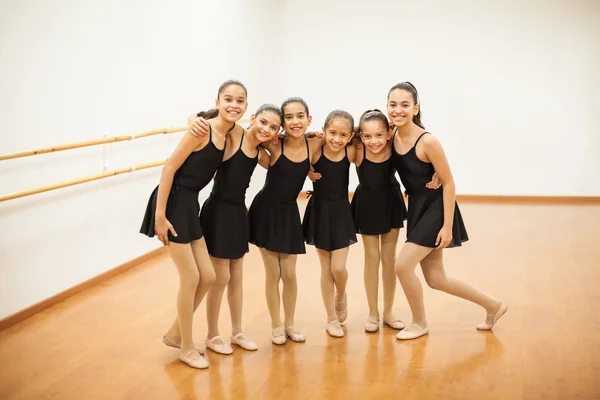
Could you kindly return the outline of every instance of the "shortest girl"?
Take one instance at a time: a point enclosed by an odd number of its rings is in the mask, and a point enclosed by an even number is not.
[[[303,222],[304,237],[307,244],[316,246],[321,265],[321,289],[328,320],[326,330],[333,337],[344,337],[344,332],[340,324],[347,319],[347,304],[346,287],[348,275],[346,267],[349,246],[357,242],[348,196],[349,174],[350,162],[354,162],[355,150],[352,146],[346,147],[353,135],[354,119],[347,111],[335,110],[330,113],[325,120],[324,133],[325,144],[311,158],[315,172],[321,174],[322,178],[313,183],[313,193],[305,212]],[[334,300],[334,287],[337,292]]]

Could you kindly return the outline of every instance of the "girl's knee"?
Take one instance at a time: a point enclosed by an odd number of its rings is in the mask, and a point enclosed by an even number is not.
[[[226,286],[230,281],[230,275],[229,271],[225,269],[224,271],[220,271],[220,272],[216,274],[215,278],[214,285]]]
[[[444,291],[446,284],[447,280],[445,276],[440,274],[428,274],[430,275],[425,275],[425,279],[429,287],[435,290],[437,290]]]
[[[265,277],[267,281],[273,282],[277,282],[279,281],[281,277],[281,273],[278,268],[267,268],[265,271]]]
[[[331,271],[333,275],[335,275],[347,273],[346,265],[332,265],[331,267]]]
[[[415,266],[410,264],[405,261],[401,259],[397,259],[394,264],[394,269],[398,277],[401,278],[401,277],[414,272],[414,270]]]
[[[292,284],[296,282],[296,273],[295,268],[283,268],[282,270],[281,277],[284,284],[285,285],[287,285]]]
[[[203,272],[200,278],[199,286],[203,288],[207,289],[213,286],[213,285],[216,281],[216,273],[211,268],[210,270]]]

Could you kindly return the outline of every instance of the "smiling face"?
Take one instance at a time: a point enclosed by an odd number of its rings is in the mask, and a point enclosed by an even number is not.
[[[388,116],[394,125],[399,128],[404,126],[409,123],[412,123],[413,119],[419,112],[419,104],[415,104],[414,98],[410,92],[402,89],[396,89],[391,91],[388,97],[387,108]]]
[[[337,117],[331,120],[331,122],[324,129],[326,144],[332,152],[337,152],[345,148],[345,147],[353,136],[353,127],[350,121],[344,118]]]
[[[283,126],[287,134],[295,138],[303,136],[305,133],[312,120],[312,117],[308,115],[307,111],[304,106],[304,105],[298,102],[293,102],[286,104],[283,110],[284,116]]]
[[[219,115],[226,123],[235,123],[243,116],[246,111],[248,105],[246,92],[244,88],[236,84],[230,84],[223,89],[219,94],[219,96],[216,102],[216,107],[219,111]]]
[[[360,136],[363,143],[369,151],[375,154],[379,153],[384,150],[388,140],[391,138],[391,132],[387,128],[384,123],[378,120],[369,120],[371,121],[366,121],[361,124],[361,132]]]
[[[276,113],[272,111],[267,110],[259,113],[255,117],[254,114],[251,118],[251,130],[254,135],[259,142],[266,142],[274,138],[274,137],[279,131],[281,124],[281,120],[280,116]]]

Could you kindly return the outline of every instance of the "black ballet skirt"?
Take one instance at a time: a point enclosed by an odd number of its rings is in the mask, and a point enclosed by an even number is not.
[[[199,218],[200,208],[198,200],[199,193],[211,180],[222,161],[224,152],[216,147],[212,140],[212,128],[210,128],[209,143],[201,149],[190,154],[175,174],[167,202],[165,215],[177,234],[176,238],[169,230],[168,235],[169,241],[176,243],[189,243],[203,238],[203,232]],[[150,237],[155,237],[155,216],[158,191],[158,185],[152,193],[149,199],[141,227],[139,232]]]
[[[428,189],[425,185],[430,182],[435,171],[431,163],[421,161],[416,154],[416,146],[421,137],[428,132],[424,132],[417,140],[412,148],[406,154],[400,155],[394,148],[393,153],[394,163],[403,184],[407,188],[408,200],[407,237],[406,241],[427,247],[433,248],[437,247],[435,243],[439,232],[443,226],[444,220],[443,187],[436,189]],[[468,236],[457,202],[455,206],[452,230],[452,239],[448,247],[457,247],[468,240]]]
[[[232,157],[222,162],[218,170],[210,196],[203,204],[200,215],[200,220],[204,233],[208,251],[211,256],[226,259],[238,259],[243,257],[249,250],[248,242],[249,238],[249,227],[247,211],[245,203],[245,194],[250,182],[251,177],[258,161],[258,154],[253,158],[246,156],[241,147],[243,142],[243,133],[239,148]]]
[[[342,160],[335,162],[328,159],[325,155],[321,154],[320,158],[314,165],[314,170],[322,175],[321,179],[313,183],[313,190],[303,218],[303,232],[306,243],[322,250],[331,251],[347,247],[357,242],[357,240],[348,197],[349,173],[350,162],[346,154]]]
[[[382,162],[373,162],[367,159],[365,146],[362,164],[356,167],[359,183],[351,200],[351,209],[356,233],[367,235],[379,235],[387,233],[394,229],[402,228],[407,215],[406,205],[402,196],[400,185],[396,178],[392,157]]]
[[[287,254],[305,254],[306,252],[297,198],[302,188],[310,167],[308,145],[306,141],[307,158],[300,162],[291,161],[284,153],[284,139],[281,143],[282,152],[275,164],[269,167],[267,174],[265,185],[254,199],[249,210],[250,236],[249,242],[267,250]]]

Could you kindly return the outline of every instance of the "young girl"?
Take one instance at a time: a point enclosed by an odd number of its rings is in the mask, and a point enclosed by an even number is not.
[[[307,244],[316,246],[321,265],[321,289],[328,320],[326,330],[333,337],[344,337],[344,332],[340,324],[347,319],[347,301],[346,290],[347,276],[346,263],[349,247],[357,241],[348,198],[349,170],[350,162],[354,162],[356,150],[352,146],[346,147],[353,135],[354,119],[347,111],[335,110],[329,114],[325,121],[324,128],[325,144],[313,155],[311,160],[315,171],[323,176],[313,183],[314,191],[305,212],[303,223],[304,237]],[[334,286],[337,292],[334,300]]]
[[[296,265],[297,254],[306,254],[300,216],[296,199],[302,188],[310,166],[311,153],[313,155],[321,144],[318,140],[307,140],[304,135],[311,122],[307,104],[300,98],[288,98],[281,107],[286,135],[277,145],[267,141],[263,144],[268,150],[271,157],[265,184],[261,191],[256,195],[249,210],[250,228],[250,242],[259,247],[265,268],[265,293],[272,324],[272,343],[280,345],[286,343],[287,337],[296,342],[304,342],[306,338],[295,326],[294,317],[297,294]],[[285,318],[282,325],[280,311],[280,298],[279,285],[280,279],[283,283],[283,303]]]
[[[260,107],[251,118],[251,125],[247,131],[238,126],[228,135],[224,159],[217,173],[211,194],[204,204],[200,216],[200,220],[205,232],[207,248],[216,272],[216,281],[207,296],[207,310],[208,330],[206,345],[209,349],[221,354],[231,354],[234,350],[220,339],[218,328],[219,313],[224,290],[227,288],[232,324],[231,342],[247,350],[255,350],[259,347],[242,333],[241,324],[243,296],[242,288],[243,266],[243,257],[248,251],[249,226],[245,202],[245,195],[253,172],[258,162],[266,169],[269,164],[269,156],[263,149],[259,149],[260,144],[271,140],[279,131],[282,120],[281,112],[277,106],[267,104]]]
[[[392,160],[392,151],[390,143],[391,131],[387,118],[380,110],[368,110],[361,117],[358,128],[361,141],[357,146],[356,157],[356,170],[360,182],[354,193],[351,204],[352,214],[356,233],[361,234],[365,253],[364,281],[369,307],[369,316],[364,330],[368,332],[375,332],[379,330],[378,290],[379,284],[379,265],[381,261],[384,300],[383,323],[397,330],[403,329],[405,324],[392,314],[396,283],[394,264],[396,248],[400,229],[406,216],[406,208],[398,183],[395,178]]]
[[[246,110],[247,91],[242,83],[235,81],[227,81],[219,88],[216,103],[216,109],[198,114],[207,119],[210,125],[210,135],[203,138],[196,138],[187,131],[163,168],[159,184],[150,197],[140,232],[150,237],[156,234],[161,242],[169,248],[169,253],[178,270],[180,281],[180,286],[177,298],[177,317],[168,332],[163,338],[164,343],[171,347],[180,348],[179,359],[193,368],[208,368],[208,362],[196,348],[192,335],[192,327],[193,313],[215,281],[215,272],[208,256],[207,247],[198,215],[200,210],[198,202],[198,194],[210,181],[222,161],[227,132],[234,127]]]
[[[507,305],[460,280],[446,275],[443,264],[443,248],[454,247],[469,239],[455,198],[454,182],[445,154],[439,141],[425,130],[421,122],[420,105],[416,88],[407,81],[394,86],[389,92],[387,106],[388,116],[397,129],[393,139],[393,157],[395,166],[406,189],[409,197],[407,224],[407,239],[396,260],[395,269],[410,306],[413,317],[412,323],[397,335],[397,339],[413,339],[427,334],[429,330],[426,321],[421,283],[414,272],[416,265],[420,263],[426,281],[430,287],[458,296],[478,304],[486,309],[487,319],[476,327],[481,330],[489,330],[507,310]],[[438,173],[442,182],[442,188],[433,191],[423,189],[424,183],[431,179],[434,171]]]

